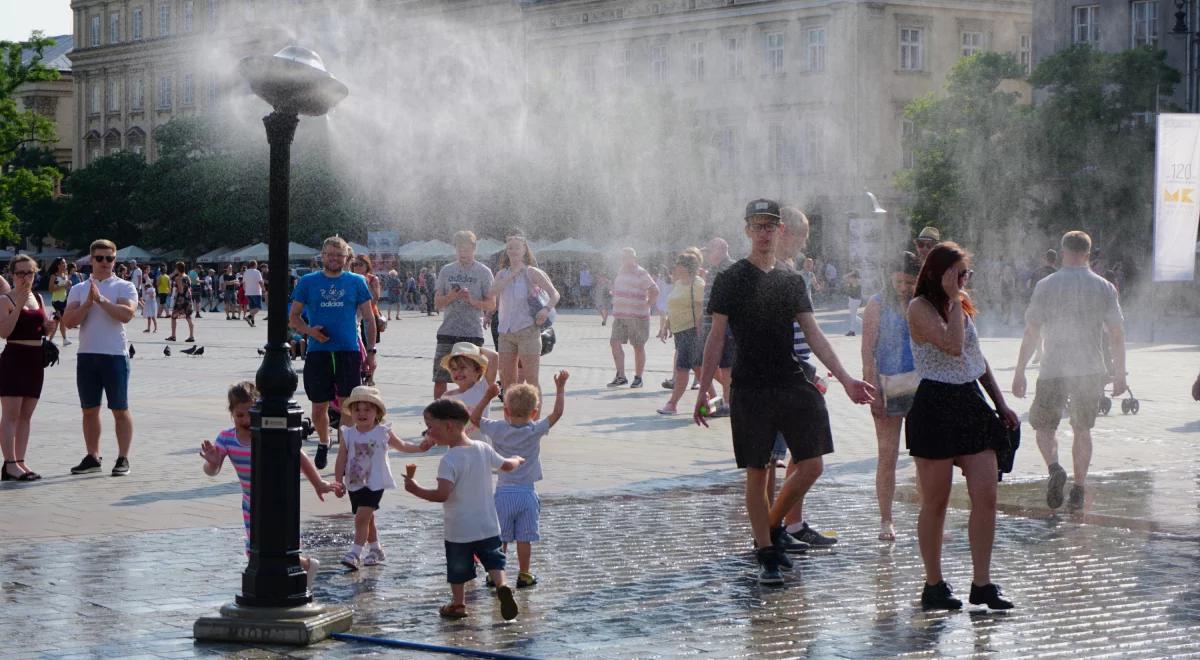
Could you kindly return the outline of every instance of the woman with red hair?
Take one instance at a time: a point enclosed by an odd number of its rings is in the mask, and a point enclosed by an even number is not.
[[[973,318],[975,310],[965,289],[971,277],[968,253],[951,241],[935,245],[920,271],[913,300],[907,308],[913,360],[921,379],[906,420],[906,442],[917,469],[921,500],[918,528],[919,546],[925,569],[926,580],[921,603],[927,609],[960,609],[963,603],[954,597],[940,570],[945,516],[951,488],[953,468],[957,466],[966,478],[971,506],[968,531],[973,570],[969,602],[995,609],[1010,609],[1013,605],[990,580],[990,564],[995,528],[997,482],[996,431],[1000,423],[1009,429],[1018,427],[1018,417],[1007,405],[980,348]],[[995,411],[985,402],[980,384],[995,405]]]

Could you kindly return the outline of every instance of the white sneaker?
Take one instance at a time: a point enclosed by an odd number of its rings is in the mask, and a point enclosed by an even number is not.
[[[341,560],[341,564],[353,571],[357,571],[359,567],[359,556],[352,551],[346,553]]]
[[[374,566],[383,563],[386,557],[381,548],[373,548],[368,551],[362,561],[362,566]]]
[[[307,588],[310,593],[312,592],[316,577],[321,563],[316,559],[311,557],[309,559],[309,567],[307,573]]]
[[[69,339],[64,339],[63,346],[67,346],[72,345],[73,341],[72,343]]]

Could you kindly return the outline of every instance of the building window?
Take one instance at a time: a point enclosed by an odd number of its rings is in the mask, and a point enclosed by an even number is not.
[[[580,61],[580,79],[584,88],[588,91],[595,91],[597,87],[596,56],[594,53],[588,53],[583,55]]]
[[[170,35],[171,21],[171,8],[169,4],[164,4],[159,6],[159,28],[158,35],[162,37]]]
[[[914,144],[916,132],[914,121],[907,119],[903,119],[901,129],[901,167],[905,169],[913,169],[915,166],[915,157]]]
[[[145,90],[144,85],[144,80],[140,78],[134,80],[131,92],[130,106],[132,111],[141,111],[144,106],[144,95]]]
[[[1073,42],[1094,44],[1098,42],[1100,37],[1099,30],[1098,17],[1100,5],[1088,5],[1075,7],[1073,12],[1074,18]]]
[[[1158,4],[1156,0],[1149,0],[1145,1],[1136,1],[1132,3],[1132,24],[1131,47],[1148,46],[1156,46],[1158,42]]]
[[[923,54],[922,50],[923,34],[923,28],[900,28],[900,69],[904,71],[923,71]]]
[[[158,97],[157,107],[160,109],[170,109],[172,104],[172,79],[168,76],[164,76],[159,78]]]
[[[133,8],[131,15],[131,39],[136,40],[141,40],[143,37],[143,11],[140,6]]]
[[[765,34],[765,53],[766,57],[765,66],[766,73],[769,75],[781,75],[784,71],[784,33],[780,32],[774,32]]]
[[[120,92],[121,90],[120,81],[116,79],[109,79],[107,93],[108,99],[107,110],[110,112],[118,112],[120,109]]]
[[[188,1],[183,4],[182,31],[184,33],[191,33],[193,28],[194,10],[194,4],[192,1]]]
[[[658,85],[665,84],[667,77],[668,57],[666,44],[655,45],[650,47],[650,70],[651,82]]]
[[[823,71],[825,68],[826,46],[826,34],[824,28],[812,28],[807,31],[807,70],[815,72]]]
[[[194,79],[193,75],[189,73],[184,75],[182,83],[181,98],[181,104],[184,106],[190,106],[194,105]]]
[[[100,46],[101,19],[100,15],[90,16],[89,35],[89,45],[92,47],[96,47]]]
[[[984,36],[982,32],[964,31],[961,35],[962,56],[967,57],[975,54],[983,50],[983,46]]]
[[[743,75],[743,39],[740,37],[729,37],[725,39],[725,47],[727,68],[726,69],[728,79],[740,79]]]
[[[99,114],[101,110],[101,95],[102,91],[99,83],[92,83],[89,88],[88,107],[89,114]]]
[[[1031,74],[1032,60],[1031,35],[1027,34],[1020,34],[1019,39],[1018,62],[1027,76]]]
[[[797,168],[801,174],[815,174],[823,171],[822,133],[813,123],[804,127],[802,150],[799,164]]]
[[[733,127],[725,126],[719,128],[714,136],[713,141],[717,156],[714,176],[728,176],[737,173],[736,142],[736,135]]]
[[[632,67],[633,53],[632,48],[624,47],[618,54],[615,67],[617,81],[624,83],[630,81],[632,74]]]
[[[688,78],[692,82],[703,82],[705,73],[704,50],[705,45],[703,41],[694,41],[689,44]]]
[[[217,78],[214,76],[207,81],[206,90],[207,102],[211,104],[216,102],[218,94],[218,83]]]
[[[791,171],[793,164],[793,150],[784,126],[780,124],[771,124],[768,128],[767,144],[768,148],[767,159],[767,168],[770,173],[785,173]]]
[[[215,31],[217,24],[219,13],[219,7],[218,0],[207,0],[207,29],[210,31]]]
[[[120,31],[120,14],[114,13],[109,15],[109,37],[108,39],[110,44],[115,44],[121,42]]]

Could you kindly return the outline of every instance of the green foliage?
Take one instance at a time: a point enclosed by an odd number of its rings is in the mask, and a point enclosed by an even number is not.
[[[58,79],[58,73],[42,64],[44,49],[56,42],[35,31],[28,42],[0,41],[0,239],[17,240],[18,209],[32,207],[48,201],[60,174],[56,168],[36,162],[14,162],[22,153],[22,149],[36,147],[38,142],[52,142],[57,139],[52,121],[32,111],[21,110],[13,97],[14,92],[24,83]],[[32,49],[34,54],[29,63],[22,63],[22,49]]]
[[[86,168],[76,171],[64,183],[64,192],[70,195],[62,201],[60,215],[53,232],[54,236],[77,249],[85,248],[92,240],[103,237],[114,241],[119,245],[137,244],[141,237],[140,227],[134,220],[134,208],[130,201],[133,195],[140,187],[146,175],[147,166],[141,156],[126,151],[97,159]]]

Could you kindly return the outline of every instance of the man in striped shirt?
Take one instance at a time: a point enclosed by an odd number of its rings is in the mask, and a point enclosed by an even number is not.
[[[645,364],[645,345],[649,337],[650,314],[656,302],[659,290],[650,274],[637,263],[637,257],[633,247],[622,248],[621,269],[614,279],[611,287],[614,323],[610,341],[616,372],[614,380],[607,387],[616,387],[629,384],[631,388],[640,388],[643,384],[642,377]],[[635,376],[632,382],[626,380],[623,346],[627,342],[633,347],[635,364]]]

